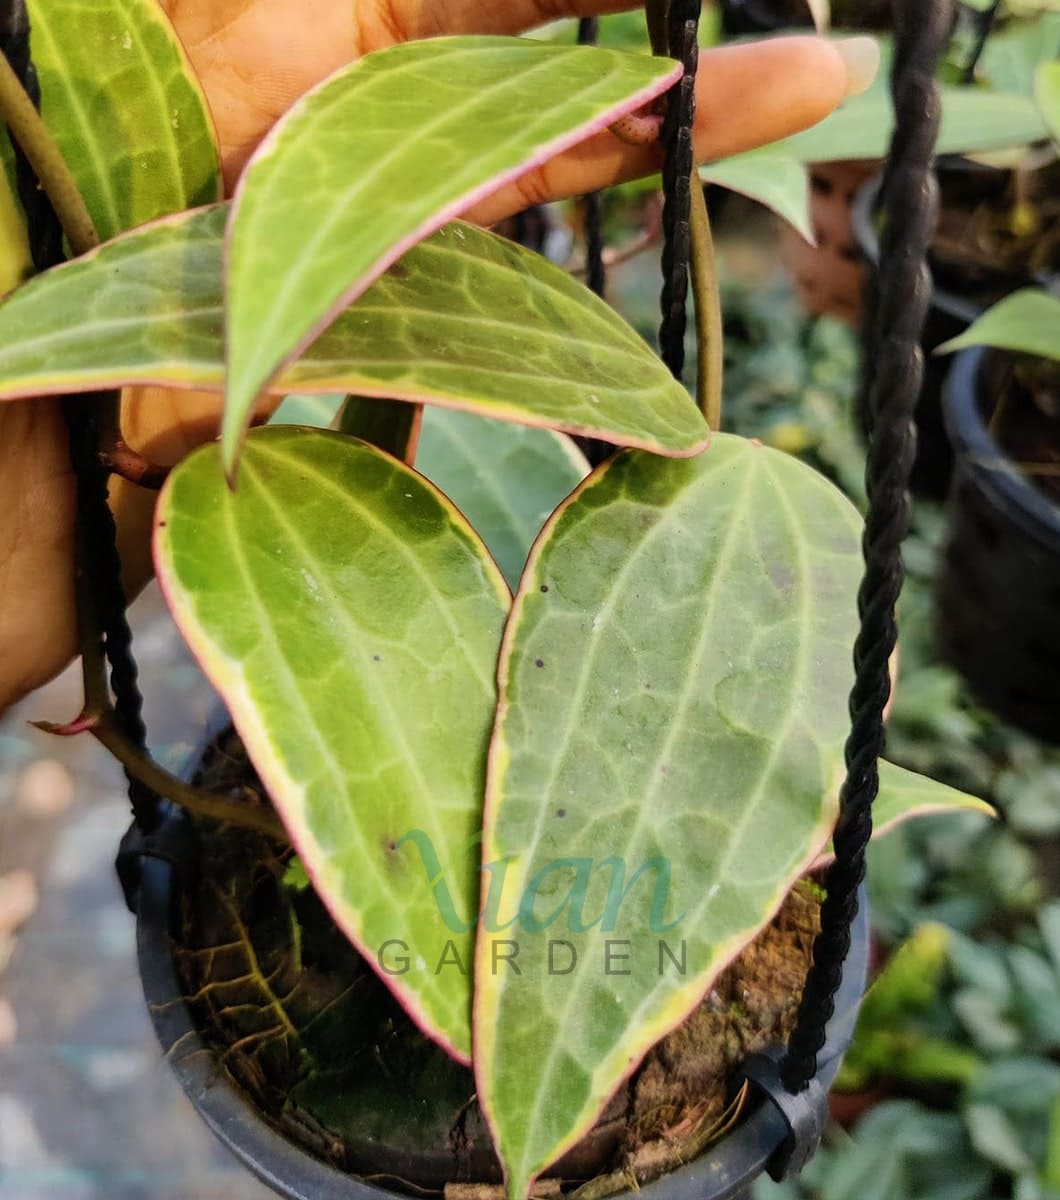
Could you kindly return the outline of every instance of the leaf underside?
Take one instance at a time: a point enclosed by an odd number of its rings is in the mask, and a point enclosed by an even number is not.
[[[41,84],[42,114],[76,180],[100,237],[106,239],[163,215],[221,199],[220,157],[206,100],[177,37],[156,0],[27,0],[33,59]]]
[[[688,453],[706,442],[708,429],[694,403],[641,338],[601,300],[544,258],[473,226],[456,221],[411,250],[276,381],[276,392],[347,392],[468,408],[503,420],[562,428],[667,453]],[[224,358],[221,280],[225,208],[220,206],[159,221],[33,280],[0,305],[0,400],[145,383],[219,390],[223,387]]]
[[[443,925],[431,886],[435,872],[424,846],[432,847],[451,892],[455,913],[468,923],[475,909],[478,879],[474,842],[480,826],[486,750],[494,712],[496,653],[509,602],[508,589],[476,536],[440,493],[415,473],[366,444],[329,432],[269,426],[250,434],[238,490],[227,488],[216,444],[197,451],[175,469],[162,495],[156,520],[155,560],[160,582],[181,632],[228,705],[233,721],[321,897],[344,932],[374,965],[390,939],[413,948],[407,975],[381,975],[420,1026],[465,1061],[470,1055],[470,973],[435,969],[450,939],[464,964],[470,963],[471,935]]]
[[[229,373],[222,439],[228,468],[233,465],[253,404],[283,364],[293,358],[390,264],[414,243],[511,179],[661,93],[680,70],[673,62],[587,47],[563,47],[518,38],[460,37],[408,42],[365,57],[330,78],[292,107],[253,156],[237,191],[229,228],[226,308]]]
[[[704,455],[684,461],[627,453],[591,477],[550,523],[532,554],[505,636],[498,718],[490,757],[483,861],[510,861],[494,924],[499,933],[482,928],[476,948],[475,1054],[479,1093],[505,1165],[510,1195],[521,1200],[533,1178],[581,1135],[648,1048],[691,1011],[718,972],[774,912],[795,879],[817,857],[834,820],[851,679],[850,650],[856,628],[860,518],[843,496],[813,471],[781,453],[721,434]],[[548,974],[548,941],[568,940],[581,963],[571,974]],[[519,975],[493,956],[504,938],[517,938]],[[687,957],[684,975],[660,960],[659,939]],[[609,884],[616,880],[626,899],[609,908]],[[619,956],[606,973],[609,939]],[[666,908],[652,912],[658,885]]]

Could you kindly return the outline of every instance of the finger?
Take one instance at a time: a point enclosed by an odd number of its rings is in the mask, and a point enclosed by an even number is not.
[[[850,60],[873,53],[864,47],[853,52],[825,39],[799,36],[722,47],[702,54],[698,79],[695,142],[697,161],[708,161],[750,150],[812,126],[831,113],[851,90],[861,90],[873,73],[863,61],[854,71],[847,68]],[[531,205],[575,196],[657,172],[662,164],[659,146],[631,146],[606,130],[534,170],[472,208],[467,218],[489,225]]]
[[[194,449],[218,436],[224,400],[221,393],[145,386],[125,388],[122,399],[122,434],[125,441],[152,463],[167,467],[175,465]],[[152,575],[150,537],[157,494],[115,475],[110,481],[110,500],[116,521],[124,584],[129,597],[135,596]],[[279,398],[272,397],[261,402],[254,421],[265,419],[278,406]]]
[[[639,7],[637,0],[375,0],[363,6],[365,12],[357,18],[366,50],[413,39],[451,34],[519,34],[549,21],[565,18],[606,15]]]

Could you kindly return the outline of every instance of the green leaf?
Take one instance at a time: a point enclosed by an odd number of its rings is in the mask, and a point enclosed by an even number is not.
[[[510,595],[498,571],[466,522],[425,479],[373,448],[335,433],[269,426],[250,435],[238,491],[227,488],[216,444],[195,452],[174,471],[162,495],[156,520],[155,567],[179,629],[228,705],[237,730],[285,823],[304,865],[339,926],[372,963],[421,1027],[462,1059],[470,1054],[470,974],[437,967],[450,942],[469,973],[471,937],[467,927],[476,909],[478,877],[474,843],[480,827],[486,751],[495,705],[495,660]],[[438,879],[448,888],[454,929],[439,920]],[[388,974],[379,961],[395,964],[404,945],[409,966],[404,974]]]
[[[163,215],[218,200],[222,194],[219,157],[207,103],[177,37],[156,0],[27,0],[32,32],[31,44],[42,93],[42,113],[75,177],[100,236],[105,239]]]
[[[570,439],[550,431],[502,424],[469,414],[433,408],[425,412],[415,467],[433,481],[459,508],[481,536],[511,587],[517,587],[532,545],[549,515],[589,472],[588,462]]]
[[[1048,125],[1053,139],[1060,142],[1060,62],[1049,62],[1039,66],[1035,74],[1035,94],[1038,105]]]
[[[719,161],[701,168],[700,175],[704,182],[716,184],[747,196],[771,209],[788,222],[808,241],[814,241],[809,205],[809,182],[806,166],[796,158],[771,153],[768,149]]]
[[[1014,20],[995,27],[991,32],[984,47],[976,72],[977,79],[987,82],[992,89],[1030,96],[1034,94],[1036,70],[1041,64],[1057,58],[1060,53],[1060,11],[1038,13],[1033,20]]]
[[[938,153],[971,153],[1026,145],[1048,135],[1043,120],[1032,98],[959,87],[942,87],[942,119],[938,147]],[[867,92],[849,99],[835,112],[811,128],[775,143],[769,147],[771,153],[793,157],[805,163],[854,159],[873,159],[886,157],[894,125],[893,109],[884,78]]]
[[[881,759],[879,766],[879,791],[873,806],[873,839],[882,837],[903,822],[920,816],[955,811],[975,812],[992,817],[997,817],[996,810],[989,804],[975,797],[924,776]],[[834,858],[834,852],[830,848],[815,865],[815,869]]]
[[[1006,350],[1060,360],[1060,338],[1056,335],[1060,327],[1060,299],[1040,289],[1025,288],[1011,294],[984,313],[962,334],[939,347],[936,353],[948,353],[973,346],[984,345]]]
[[[349,392],[470,409],[504,420],[559,428],[666,453],[685,453],[705,444],[709,432],[687,391],[674,380],[648,345],[614,312],[579,283],[541,257],[475,227],[457,221],[412,249],[275,382],[277,392]],[[0,399],[107,388],[135,382],[221,389],[224,373],[221,279],[224,206],[162,220],[33,280],[0,306]]]
[[[553,516],[531,556],[501,650],[500,697],[487,789],[484,856],[490,878],[476,955],[475,1049],[479,1094],[505,1165],[510,1196],[522,1200],[531,1179],[577,1139],[650,1046],[687,1016],[728,961],[765,923],[826,840],[836,814],[860,568],[859,516],[833,485],[790,456],[732,436],[716,435],[708,452],[685,461],[626,453],[596,473]],[[548,972],[551,941],[568,942],[552,956],[564,968],[575,951],[579,962],[570,973]],[[508,941],[518,944],[517,973],[511,968]],[[684,962],[684,974],[659,945]]]
[[[227,291],[228,382],[222,437],[226,466],[232,468],[254,401],[277,373],[408,248],[500,186],[663,92],[679,71],[673,62],[587,47],[570,47],[514,38],[462,37],[409,42],[362,58],[306,95],[274,128],[249,164],[237,191],[229,232]]]

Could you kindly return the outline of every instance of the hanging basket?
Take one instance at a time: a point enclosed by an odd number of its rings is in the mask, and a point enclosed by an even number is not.
[[[411,1152],[408,1147],[421,1130],[393,1130],[393,1144],[365,1136],[356,1173],[342,1170],[280,1133],[226,1070],[214,1038],[199,1026],[174,959],[174,946],[180,944],[181,877],[194,878],[196,863],[195,840],[182,813],[171,809],[153,841],[153,856],[143,863],[137,915],[137,956],[148,1010],[168,1063],[204,1122],[226,1147],[262,1181],[287,1200],[380,1200],[381,1196],[408,1197],[426,1188],[436,1191],[459,1176],[457,1152],[446,1153],[424,1141]],[[737,1128],[688,1165],[640,1187],[636,1194],[651,1200],[723,1200],[747,1195],[748,1185],[774,1162],[791,1133],[779,1110],[760,1097],[747,1103]],[[869,953],[868,913],[863,895],[839,991],[812,1089],[819,1124],[825,1120],[824,1100],[852,1035],[865,983]],[[500,1171],[490,1150],[478,1154],[484,1169],[481,1183],[498,1184]],[[584,1172],[586,1163],[609,1148],[590,1145],[586,1154],[565,1160],[568,1170]],[[468,1073],[467,1092],[472,1095],[475,1083]],[[402,1191],[399,1180],[410,1184]]]
[[[886,200],[891,219],[884,234],[880,285],[865,354],[873,369],[865,404],[872,428],[867,476],[869,503],[864,542],[866,566],[862,587],[846,765],[818,935],[789,1044],[756,1054],[742,1067],[751,1097],[736,1129],[702,1156],[640,1190],[655,1200],[740,1197],[763,1170],[780,1179],[799,1170],[817,1149],[826,1115],[826,1093],[852,1029],[865,980],[868,940],[863,881],[890,680],[888,666],[896,641],[895,608],[902,582],[900,546],[907,527],[907,492],[914,451],[913,411],[921,380],[920,334],[931,291],[925,263],[935,213],[930,167],[939,117],[935,69],[950,23],[946,4],[901,0],[897,7],[895,94],[897,121]],[[281,1195],[307,1200],[372,1199],[391,1190],[376,1180],[342,1173],[281,1137],[227,1079],[222,1060],[207,1044],[183,996],[173,961],[173,935],[179,932],[179,872],[194,873],[198,857],[192,828],[141,780],[129,786],[136,821],[119,854],[119,870],[128,900],[137,908],[139,958],[148,1005],[167,1058],[206,1122],[235,1154]],[[80,528],[92,601],[101,613],[116,717],[129,741],[142,750],[146,742],[114,539],[94,418],[72,403],[66,408],[78,488]],[[670,0],[668,49],[685,64],[685,77],[674,87],[664,128],[664,282],[660,342],[665,363],[680,377],[684,352],[689,266],[693,118],[699,0]],[[47,248],[35,238],[37,267],[61,256],[60,238]],[[368,1175],[399,1173],[376,1153],[363,1167]]]

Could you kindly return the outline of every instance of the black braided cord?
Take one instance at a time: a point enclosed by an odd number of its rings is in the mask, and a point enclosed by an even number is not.
[[[828,872],[813,965],[802,999],[797,1025],[781,1068],[781,1079],[790,1093],[802,1091],[814,1075],[850,944],[850,931],[858,909],[857,894],[865,873],[865,853],[872,831],[872,805],[878,790],[878,759],[884,744],[884,709],[890,694],[889,662],[897,641],[896,607],[903,581],[902,545],[909,521],[909,481],[916,450],[914,412],[923,376],[921,335],[933,287],[926,259],[937,221],[938,189],[932,168],[941,110],[936,74],[952,25],[952,0],[895,0],[895,52],[892,81],[896,123],[883,189],[885,225],[881,241],[880,275],[865,351],[869,358],[864,409],[872,424],[866,472],[868,508],[863,539],[865,570],[858,598],[861,626],[854,652],[856,679],[850,696],[851,729],[846,746],[847,776],[840,795],[840,815],[834,836],[835,860]]]
[[[699,58],[698,35],[701,0],[670,0],[667,30],[670,54],[682,63],[684,76],[669,94],[662,135],[665,158],[663,173],[664,204],[662,218],[664,240],[662,262],[664,282],[661,299],[662,319],[659,332],[660,355],[676,379],[681,380],[684,371],[691,242],[690,218],[691,188],[694,163],[693,130],[696,108],[695,89]]]
[[[114,520],[107,501],[108,474],[98,455],[98,430],[91,397],[71,396],[62,400],[62,411],[68,431],[71,463],[75,473],[79,546],[77,570],[85,579],[102,633],[116,715],[126,736],[142,749],[147,744],[136,665],[131,650],[132,637],[126,616],[126,597],[122,583]],[[20,147],[13,141],[20,200],[25,211],[34,266],[39,273],[64,261],[62,229],[53,209]],[[24,0],[8,0],[0,12],[0,46],[30,98],[39,106],[40,91],[30,58],[29,25]],[[130,800],[138,825],[147,831],[157,820],[158,801],[153,792],[127,773]]]

